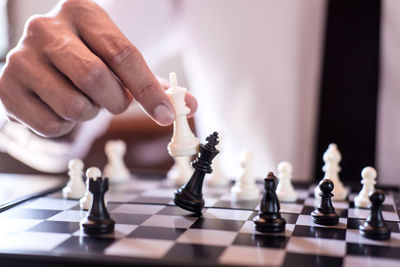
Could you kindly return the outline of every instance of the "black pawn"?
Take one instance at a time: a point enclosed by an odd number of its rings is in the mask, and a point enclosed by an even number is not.
[[[204,201],[203,197],[202,190],[205,174],[213,172],[211,166],[212,159],[220,152],[214,147],[219,143],[218,138],[218,133],[214,132],[213,134],[206,138],[207,143],[206,145],[200,144],[199,147],[199,153],[195,161],[192,162],[192,165],[195,170],[190,179],[186,184],[180,188],[175,192],[174,203],[178,206],[193,213],[200,214],[204,206]]]
[[[283,232],[285,229],[286,220],[281,217],[280,210],[280,206],[278,198],[275,191],[277,183],[276,184],[277,179],[271,171],[264,180],[264,184],[265,188],[262,200],[261,201],[260,210],[257,216],[253,220],[255,225],[255,229],[260,232],[265,232],[272,233]]]
[[[317,224],[324,225],[335,225],[339,223],[339,216],[336,212],[332,204],[331,198],[333,197],[332,191],[334,187],[333,182],[329,179],[323,179],[319,184],[320,191],[319,196],[321,197],[321,201],[320,206],[311,213],[312,221]]]
[[[371,212],[364,224],[359,226],[359,228],[361,235],[367,238],[377,240],[386,240],[390,239],[391,231],[387,226],[383,218],[382,213],[381,206],[385,199],[384,193],[380,190],[376,190],[369,193],[369,199],[371,202],[370,208]]]
[[[111,218],[106,208],[104,200],[104,195],[108,189],[108,178],[99,177],[95,180],[92,178],[89,179],[89,190],[93,196],[93,201],[87,216],[80,221],[81,227],[86,234],[90,235],[107,234],[113,232],[114,230],[115,221],[111,219]]]

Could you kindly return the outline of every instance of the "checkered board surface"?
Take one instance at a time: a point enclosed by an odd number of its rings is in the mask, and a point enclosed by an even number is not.
[[[79,222],[87,213],[80,210],[78,201],[62,199],[60,192],[55,193],[23,203],[0,214],[0,255],[21,255],[49,257],[56,262],[62,259],[84,259],[95,262],[142,264],[160,263],[178,266],[196,265],[287,266],[355,266],[400,266],[400,238],[399,219],[397,208],[398,194],[388,190],[382,213],[393,233],[389,241],[377,241],[366,239],[360,236],[358,226],[364,222],[369,213],[367,209],[355,209],[353,203],[354,195],[349,195],[349,201],[333,203],[340,216],[340,224],[328,227],[312,224],[310,213],[314,208],[314,200],[312,196],[312,187],[296,188],[298,199],[296,203],[281,203],[281,212],[287,223],[285,232],[280,234],[267,234],[255,232],[252,221],[259,207],[259,201],[247,202],[235,202],[230,197],[228,188],[217,189],[204,187],[206,206],[201,217],[196,217],[172,204],[172,199],[175,188],[164,181],[132,180],[130,183],[112,187],[107,194],[109,212],[116,223],[116,228],[113,234],[95,237],[87,237],[79,230]]]

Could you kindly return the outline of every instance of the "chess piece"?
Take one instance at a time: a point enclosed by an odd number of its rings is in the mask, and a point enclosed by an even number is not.
[[[174,164],[171,168],[167,173],[167,179],[175,184],[175,186],[179,187],[183,185],[188,181],[192,174],[193,174],[194,170],[190,164],[191,157],[190,156],[187,156],[183,157],[175,157],[174,160]]]
[[[204,200],[202,196],[202,190],[205,174],[212,172],[211,164],[212,160],[219,152],[215,147],[218,143],[218,133],[214,132],[213,134],[206,138],[207,143],[206,145],[200,144],[199,153],[195,161],[192,162],[192,165],[195,170],[188,182],[188,183],[180,188],[175,192],[174,203],[178,206],[184,209],[195,213],[200,215],[204,205]]]
[[[317,224],[324,225],[335,225],[339,223],[339,215],[335,211],[334,207],[333,207],[331,199],[333,196],[332,192],[334,188],[334,183],[329,179],[323,179],[319,184],[320,192],[319,197],[320,195],[321,202],[318,208],[314,210],[311,214],[313,222]]]
[[[104,195],[108,189],[108,178],[104,178],[100,177],[95,178],[91,177],[92,178],[88,178],[89,182],[89,190],[93,196],[93,201],[87,216],[80,221],[80,225],[84,232],[89,235],[107,234],[113,232],[114,230],[115,221],[111,218],[106,208],[104,199]]]
[[[255,200],[259,198],[260,191],[257,187],[255,182],[255,178],[253,174],[252,164],[253,162],[253,156],[251,152],[245,151],[241,156],[241,164],[242,172],[238,178],[235,184],[231,190],[231,194],[235,199],[240,200]]]
[[[79,159],[71,159],[68,164],[69,173],[68,171],[69,179],[69,181],[66,186],[62,189],[62,194],[64,198],[73,199],[79,199],[83,197],[85,195],[86,189],[85,183],[83,181],[83,170],[84,166],[83,162]]]
[[[260,232],[276,233],[284,231],[286,223],[285,219],[281,217],[280,210],[280,206],[278,198],[275,191],[276,187],[276,178],[271,171],[264,180],[264,184],[265,188],[263,196],[261,201],[260,210],[257,216],[253,220],[255,225],[255,229]]]
[[[170,75],[170,81],[171,87],[166,92],[169,98],[175,109],[176,117],[173,125],[174,125],[173,135],[171,140],[167,147],[169,153],[172,157],[176,157],[191,156],[196,154],[198,150],[199,139],[195,137],[189,126],[186,115],[190,113],[190,109],[186,105],[185,100],[186,88],[180,87],[178,86],[176,74],[172,72]]]
[[[371,204],[370,206],[371,212],[364,224],[359,226],[359,228],[361,235],[367,238],[377,240],[386,240],[390,239],[391,231],[387,226],[383,218],[382,213],[381,206],[385,199],[384,193],[380,190],[377,190],[370,192],[369,197]]]
[[[292,170],[293,170],[292,166],[289,162],[285,161],[282,162],[278,164],[278,178],[279,182],[277,186],[276,191],[279,201],[288,202],[295,202],[297,198],[297,194],[293,187],[293,186],[291,182],[292,176]]]
[[[108,159],[108,161],[104,169],[104,176],[109,177],[110,183],[120,183],[129,181],[131,177],[130,171],[126,166],[124,162],[124,156],[126,152],[126,143],[121,140],[109,140],[105,145],[105,153]]]
[[[220,133],[219,136],[219,143],[216,148],[221,152],[214,158],[212,165],[213,172],[206,178],[206,182],[208,186],[213,187],[225,187],[230,185],[231,183],[230,179],[227,176],[224,172],[221,166],[221,153],[223,153],[223,135],[222,137]]]
[[[92,168],[88,168],[86,172],[86,190],[85,194],[80,200],[80,208],[83,210],[89,210],[89,209],[91,205],[93,196],[89,189],[89,178],[94,178],[101,177],[101,170],[96,167],[90,167]]]
[[[361,174],[362,178],[361,184],[363,184],[362,190],[359,193],[355,198],[354,201],[355,206],[359,208],[368,208],[370,204],[369,195],[370,192],[374,191],[375,187],[377,174],[376,170],[372,167],[366,167],[362,170]]]
[[[333,143],[328,146],[328,148],[323,156],[324,163],[325,163],[322,169],[325,174],[323,179],[330,179],[334,183],[333,200],[345,200],[347,196],[348,192],[341,182],[339,177],[339,173],[341,169],[339,165],[341,159],[341,155],[338,149],[336,144]],[[320,191],[317,185],[314,192],[315,197],[318,198]]]

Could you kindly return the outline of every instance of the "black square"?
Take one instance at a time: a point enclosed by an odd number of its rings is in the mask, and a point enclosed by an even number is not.
[[[44,221],[40,223],[27,230],[27,231],[40,232],[62,233],[69,233],[71,234],[77,231],[80,227],[78,222],[74,222],[56,221]]]
[[[175,244],[165,256],[165,258],[174,259],[182,259],[194,261],[195,260],[197,264],[201,261],[216,262],[222,253],[224,251],[225,247],[205,245],[191,244],[183,244],[177,243],[179,244]]]
[[[61,210],[56,210],[36,209],[23,208],[15,211],[11,211],[3,214],[3,216],[7,217],[8,218],[31,219],[35,219],[44,220],[49,218],[55,215],[56,214],[61,212]]]
[[[250,221],[252,221],[254,217],[256,217],[258,215],[258,211],[256,211],[252,212],[252,213],[247,220]]]
[[[73,253],[83,254],[92,253],[102,253],[108,247],[115,242],[115,238],[97,237],[75,236],[73,236],[68,239],[59,245],[54,249],[55,252],[68,253],[68,254]]]
[[[284,249],[289,241],[289,237],[284,236],[280,235],[271,235],[255,234],[239,233],[232,244],[237,245],[252,246],[261,247],[276,248],[280,249]]]
[[[299,214],[287,213],[282,212],[281,214],[281,218],[282,216],[286,221],[287,224],[295,224],[298,218]]]
[[[335,267],[342,266],[343,260],[342,258],[329,256],[313,255],[305,254],[287,253],[284,261],[282,266],[284,267],[301,266],[305,266],[326,267]]]
[[[208,218],[200,218],[189,228],[202,229],[222,230],[229,231],[239,231],[243,225],[245,221],[226,220],[222,219]]]
[[[131,202],[136,203],[154,204],[167,204],[173,200],[171,196],[171,198],[161,197],[151,197],[139,196],[139,197],[132,199]]]
[[[345,240],[346,236],[346,230],[344,229],[332,228],[318,227],[310,226],[296,225],[293,231],[293,236],[306,237],[323,238],[330,239]]]
[[[108,212],[109,212],[113,210],[120,206],[122,204],[116,203],[108,202],[106,206]],[[72,210],[81,210],[80,205],[78,204],[76,205],[69,209]]]
[[[312,211],[314,211],[316,208],[313,206],[304,206],[301,212],[301,214],[306,215],[310,215]]]
[[[353,218],[348,218],[347,221],[347,228],[350,229],[356,229],[358,230],[360,225],[365,224],[363,223],[367,220],[363,219]],[[390,221],[386,221],[387,226],[391,229],[391,231],[396,233],[400,233],[400,231],[399,226],[397,222]]]
[[[254,210],[257,206],[259,203],[259,201],[234,201],[224,200],[220,200],[211,206],[209,207],[220,208],[226,208],[237,209]]]
[[[191,212],[185,210],[179,207],[175,206],[167,206],[163,208],[156,213],[158,215],[167,215],[174,216],[191,217],[197,217],[199,216]]]
[[[119,224],[139,225],[152,216],[150,215],[142,214],[138,214],[118,213],[112,213],[111,211],[110,215],[113,220],[118,224]]]
[[[365,244],[347,243],[346,246],[346,254],[351,255],[369,256],[374,257],[391,258],[396,259],[400,259],[400,247],[380,246]]]
[[[304,204],[305,200],[306,199],[297,199],[295,202],[295,204],[300,204],[300,205]]]
[[[186,229],[174,228],[159,227],[143,226],[139,226],[139,227],[135,229],[132,233],[128,235],[128,237],[137,238],[161,239],[168,240],[176,240],[180,235],[186,231]]]

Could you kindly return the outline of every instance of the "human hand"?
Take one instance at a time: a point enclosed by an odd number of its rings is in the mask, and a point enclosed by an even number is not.
[[[33,17],[27,22],[24,33],[17,46],[8,54],[6,63],[0,76],[0,98],[10,118],[22,122],[39,134],[49,137],[61,136],[72,130],[76,123],[94,118],[102,107],[113,113],[118,114],[126,110],[133,98],[141,105],[148,115],[160,125],[170,125],[174,118],[174,110],[161,85],[150,70],[139,51],[135,47],[121,32],[111,20],[105,11],[96,4],[90,1],[71,0],[61,3],[46,15]],[[186,101],[193,115],[197,107],[197,103],[193,95],[187,94]]]

